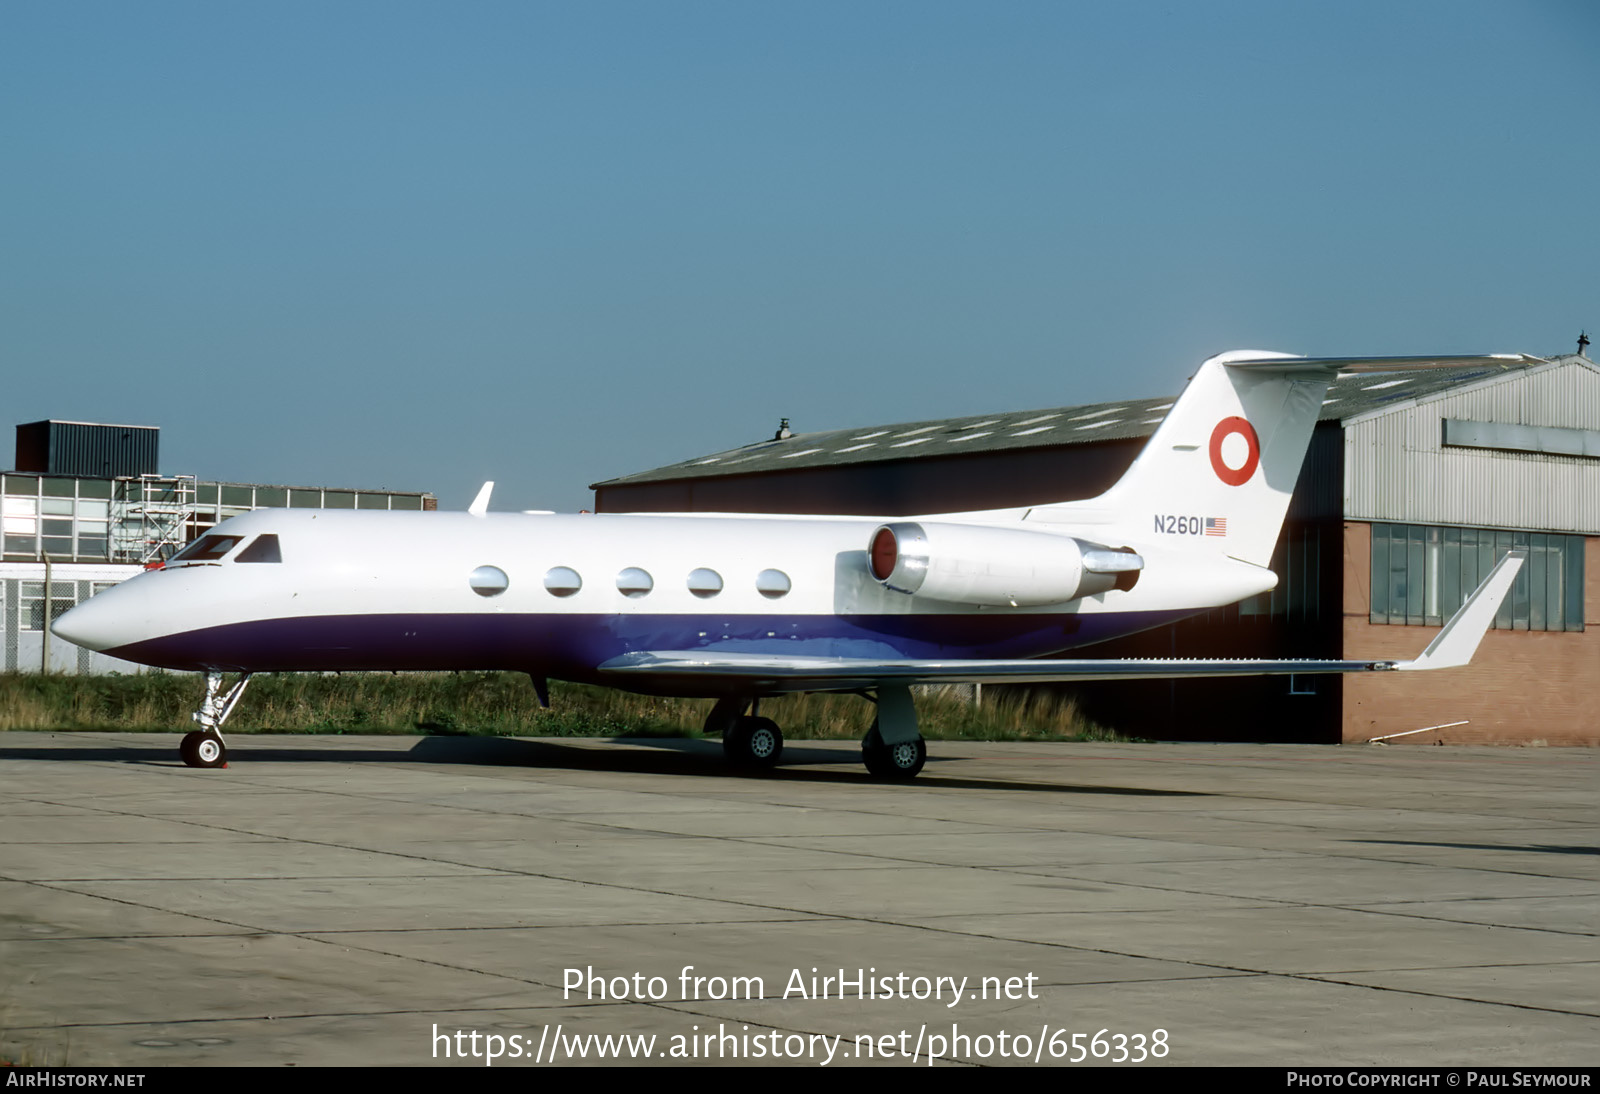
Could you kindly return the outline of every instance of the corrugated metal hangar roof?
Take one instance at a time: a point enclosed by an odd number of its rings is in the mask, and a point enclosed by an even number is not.
[[[1151,436],[1177,398],[1170,396],[948,419],[909,422],[852,429],[793,434],[787,438],[767,440],[594,484],[594,488],[609,486],[884,462],[928,456],[1065,446]],[[1415,399],[1529,366],[1441,368],[1401,375],[1364,374],[1343,376],[1334,383],[1325,400],[1321,420],[1346,420],[1393,403]]]

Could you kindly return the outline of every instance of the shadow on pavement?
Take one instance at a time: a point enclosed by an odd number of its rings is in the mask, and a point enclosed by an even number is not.
[[[546,739],[458,736],[424,737],[408,750],[364,748],[251,748],[251,734],[229,736],[229,766],[238,770],[253,762],[288,763],[414,763],[530,767],[592,771],[770,780],[783,782],[854,783],[898,787],[1162,797],[1211,796],[1202,792],[1134,787],[1062,784],[941,775],[936,768],[944,761],[931,754],[923,774],[907,783],[880,782],[864,771],[855,750],[809,748],[802,742],[785,743],[783,763],[768,772],[731,769],[723,757],[720,742],[685,738],[609,738],[616,747],[592,747],[605,738],[586,738],[585,746]],[[87,740],[81,745],[0,747],[0,761],[93,761],[180,767],[175,736],[161,735],[163,743],[119,745]]]

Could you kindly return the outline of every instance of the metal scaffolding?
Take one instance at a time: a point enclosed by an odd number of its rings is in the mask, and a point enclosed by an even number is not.
[[[145,563],[169,558],[183,547],[195,514],[197,481],[195,476],[169,476],[146,474],[137,476],[123,476],[115,479],[110,520],[111,555],[113,561]]]

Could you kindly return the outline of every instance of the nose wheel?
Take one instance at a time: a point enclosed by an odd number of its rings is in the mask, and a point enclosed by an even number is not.
[[[199,710],[193,713],[191,718],[203,728],[185,735],[180,744],[180,756],[187,767],[218,768],[226,766],[227,749],[220,731],[222,725],[238,703],[250,679],[250,673],[242,673],[232,687],[223,693],[223,673],[209,671],[206,675],[206,693]]]
[[[180,744],[180,755],[186,765],[201,768],[216,768],[225,767],[227,751],[225,743],[218,734],[208,731],[194,731],[185,735]]]

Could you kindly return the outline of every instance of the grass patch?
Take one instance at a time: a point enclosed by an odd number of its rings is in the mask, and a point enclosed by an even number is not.
[[[264,674],[256,676],[226,726],[228,733],[406,734],[604,737],[615,736],[698,736],[713,701],[640,696],[598,687],[551,682],[552,709],[541,709],[529,678],[517,673],[353,673],[344,675]],[[204,692],[200,676],[156,672],[134,675],[80,676],[0,673],[0,730],[90,730],[182,732],[194,728],[189,718]],[[930,689],[916,698],[922,731],[930,739],[1013,740],[1122,740],[1118,735],[1083,718],[1069,699],[1021,689],[987,693],[981,706],[943,689]],[[762,700],[761,713],[776,720],[788,739],[860,739],[872,719],[872,705],[855,696],[812,694]]]

